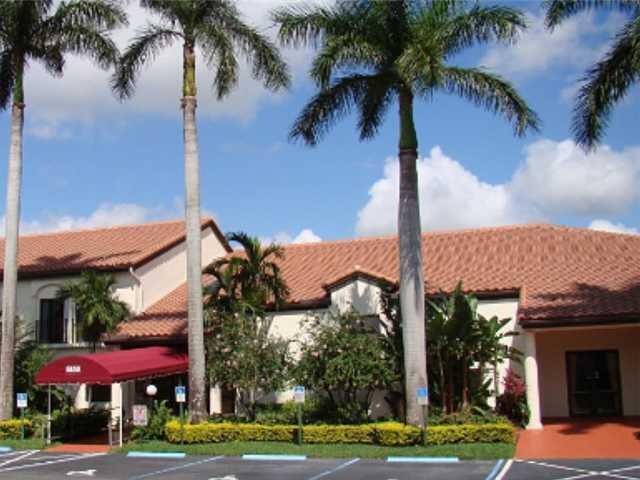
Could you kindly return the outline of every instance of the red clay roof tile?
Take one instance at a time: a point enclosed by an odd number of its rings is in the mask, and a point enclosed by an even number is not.
[[[427,294],[453,290],[458,281],[463,280],[465,290],[485,295],[520,297],[519,319],[525,326],[541,326],[572,323],[622,321],[640,317],[640,236],[618,234],[549,225],[524,225],[429,233],[423,235],[423,253]],[[397,242],[395,237],[381,237],[291,245],[285,246],[285,258],[281,261],[282,273],[291,290],[290,307],[306,307],[328,302],[327,285],[361,272],[388,280],[398,279]],[[122,325],[118,337],[157,336],[162,333],[184,332],[186,315],[185,300],[186,287],[182,286],[152,307],[142,316]]]
[[[19,243],[19,277],[67,275],[89,269],[105,271],[117,271],[139,266],[181,242],[185,238],[184,220],[174,220],[142,224],[28,235],[21,236]],[[208,218],[202,221],[203,228],[211,227],[223,244],[230,250],[220,230],[212,219]],[[0,273],[4,265],[4,239],[0,239]]]

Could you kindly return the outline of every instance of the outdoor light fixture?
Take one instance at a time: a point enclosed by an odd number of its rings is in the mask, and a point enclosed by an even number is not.
[[[157,388],[155,385],[151,384],[148,384],[146,388],[146,395],[153,397],[157,394]]]

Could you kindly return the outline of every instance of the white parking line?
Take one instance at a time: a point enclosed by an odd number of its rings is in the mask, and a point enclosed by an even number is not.
[[[0,468],[0,473],[38,467],[43,466],[54,464],[65,463],[73,461],[91,458],[99,456],[103,456],[107,453],[96,453],[92,454],[82,454],[69,458],[68,457],[60,459],[21,465],[5,468]],[[38,451],[36,450],[34,453]]]
[[[503,480],[503,479],[506,475],[510,469],[513,463],[513,459],[511,459],[506,462],[502,468],[496,476],[494,480]]]
[[[574,467],[569,467],[562,465],[558,465],[545,462],[521,460],[515,459],[516,462],[524,463],[551,468],[574,472],[579,474],[567,477],[563,477],[555,480],[575,480],[586,479],[592,477],[598,477],[602,476],[612,478],[623,480],[638,480],[637,477],[629,477],[618,474],[630,470],[639,469],[640,465],[625,467],[617,469],[599,471],[597,470],[590,470]]]
[[[30,450],[23,454],[12,458],[1,463],[0,462],[0,467],[2,467],[11,463],[14,463],[21,460],[26,458],[36,453],[38,453],[38,450]]]
[[[359,458],[355,458],[355,459],[350,460],[339,465],[331,469],[314,476],[307,480],[317,480],[324,477],[332,474],[350,466],[356,463],[360,460]]]
[[[202,464],[219,460],[225,457],[223,456],[218,456],[203,460],[180,465],[140,475],[128,478],[131,480],[138,480],[154,476],[160,475],[182,469]]]

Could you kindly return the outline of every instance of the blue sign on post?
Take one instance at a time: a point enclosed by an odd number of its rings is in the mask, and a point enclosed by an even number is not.
[[[17,408],[18,408],[22,409],[27,408],[28,402],[28,400],[27,393],[17,393]]]
[[[184,386],[176,386],[175,389],[176,402],[179,403],[185,403],[186,401],[186,387]]]
[[[303,386],[294,386],[293,390],[294,394],[294,402],[297,403],[304,403],[305,401],[305,387]]]
[[[416,395],[417,401],[419,405],[427,405],[428,403],[428,388],[424,387],[416,389]]]

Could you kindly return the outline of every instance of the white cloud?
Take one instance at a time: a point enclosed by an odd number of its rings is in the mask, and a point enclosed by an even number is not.
[[[612,222],[608,220],[602,219],[594,219],[590,224],[588,228],[595,230],[615,233],[636,234],[640,233],[637,228],[627,226],[622,223]]]
[[[180,197],[176,197],[171,208],[166,208],[162,206],[149,207],[133,203],[102,203],[92,212],[87,215],[76,215],[45,212],[40,218],[25,220],[21,221],[19,233],[24,234],[95,228],[129,224],[135,224],[153,221],[184,218],[183,202]],[[203,207],[200,215],[215,218],[215,213]],[[0,234],[3,235],[5,230],[5,216],[0,218]]]
[[[293,236],[287,232],[280,232],[271,237],[261,237],[260,240],[262,244],[266,244],[275,243],[283,245],[288,244],[297,244],[319,242],[323,240],[309,228],[304,228],[297,235]]]
[[[605,145],[589,156],[570,140],[560,142],[544,139],[531,144],[524,150],[525,158],[508,182],[501,184],[484,182],[454,159],[447,157],[439,147],[432,148],[429,157],[418,159],[419,190],[422,228],[426,230],[503,225],[545,220],[563,214],[589,217],[618,214],[630,207],[638,198],[636,186],[640,183],[640,147],[616,151]],[[396,232],[399,182],[398,159],[390,158],[385,164],[383,177],[375,182],[369,190],[369,199],[357,215],[356,232],[360,235],[390,234]]]
[[[591,12],[586,12],[570,18],[565,21],[551,33],[544,25],[544,15],[527,14],[529,27],[515,45],[497,45],[490,47],[480,61],[480,65],[509,76],[516,75],[530,75],[541,74],[553,67],[560,66],[569,66],[582,68],[591,63],[603,52],[602,48],[592,48],[587,40],[591,36],[601,33],[611,33],[619,24],[621,19],[619,15],[611,14],[605,22],[597,21],[595,14]]]
[[[506,185],[493,185],[482,181],[456,161],[446,156],[438,146],[430,151],[430,157],[418,159],[418,167],[421,220],[423,229],[433,229],[475,227],[516,223],[533,217],[533,212],[528,212],[512,202],[509,190]],[[376,235],[396,232],[399,182],[399,171],[397,159],[389,158],[384,166],[384,177],[373,184],[369,191],[370,199],[358,215],[356,230],[359,235]]]
[[[602,147],[593,153],[587,154],[571,140],[556,142],[549,140],[540,140],[530,145],[525,149],[526,159],[513,177],[512,188],[515,193],[526,198],[532,203],[544,211],[552,213],[568,213],[580,215],[594,215],[611,214],[625,210],[638,196],[637,186],[640,181],[640,148],[631,148],[620,151],[616,151],[607,146]]]
[[[61,127],[69,128],[78,124],[92,125],[97,118],[106,115],[119,115],[132,112],[177,116],[179,112],[179,100],[181,80],[181,49],[178,42],[158,56],[150,67],[141,71],[135,97],[121,105],[111,93],[109,83],[110,72],[101,71],[87,59],[73,56],[67,59],[64,77],[54,79],[38,64],[33,64],[26,76],[26,95],[29,108],[27,117],[28,127],[27,132],[42,139],[58,138],[54,133]],[[275,94],[266,90],[256,81],[251,78],[250,70],[241,60],[241,74],[238,88],[225,100],[218,102],[211,90],[213,75],[200,56],[197,65],[197,74],[199,90],[199,114],[203,117],[224,117],[244,121],[251,121],[262,104],[279,101],[285,93]],[[238,5],[247,21],[274,37],[276,31],[271,27],[268,15],[271,9],[287,0],[241,0]],[[134,2],[129,2],[127,8],[130,23],[129,27],[114,32],[114,38],[121,49],[125,48],[137,29],[156,19]],[[295,78],[299,78],[309,63],[308,54],[301,50],[287,50],[283,52]]]

